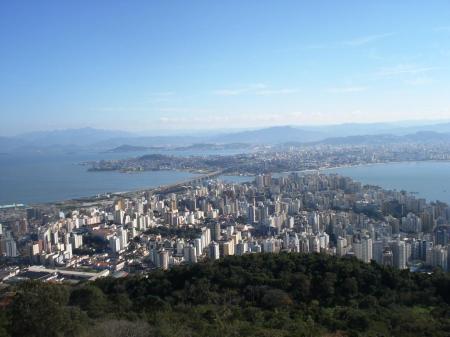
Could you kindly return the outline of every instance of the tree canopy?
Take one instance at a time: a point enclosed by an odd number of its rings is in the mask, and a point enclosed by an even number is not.
[[[447,336],[450,329],[450,276],[437,270],[433,274],[413,273],[380,266],[375,263],[365,264],[353,258],[340,258],[319,254],[282,253],[278,254],[251,254],[240,257],[232,256],[216,261],[176,267],[166,271],[159,270],[143,276],[134,276],[120,279],[104,278],[74,286],[33,282],[18,284],[13,302],[0,313],[0,336],[224,336]]]

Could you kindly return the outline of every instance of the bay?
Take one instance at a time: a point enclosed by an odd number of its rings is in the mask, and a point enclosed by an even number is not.
[[[433,201],[438,200],[450,204],[450,162],[426,161],[422,162],[407,162],[365,165],[350,167],[345,167],[322,170],[322,172],[331,173],[337,173],[341,175],[350,177],[365,184],[371,184],[379,186],[386,189],[397,190],[403,190],[416,193],[418,197],[424,198],[428,201]]]
[[[87,172],[88,166],[80,165],[80,163],[90,161],[132,158],[152,153],[156,153],[177,156],[233,155],[239,153],[246,152],[246,149],[230,149],[214,150],[196,149],[174,150],[156,149],[149,151],[141,151],[121,153],[87,152],[48,154],[44,153],[22,154],[0,154],[0,205],[19,203],[25,204],[51,202],[92,196],[109,192],[123,192],[155,187],[180,182],[196,175],[191,173],[178,171],[151,171],[132,173],[110,172]]]
[[[87,172],[88,166],[80,165],[81,162],[102,159],[117,159],[125,156],[121,154],[103,154],[89,153],[87,154],[45,155],[0,155],[0,205],[16,203],[25,203],[23,204],[50,202],[97,195],[108,192],[114,192],[129,191],[169,184],[184,180],[195,175],[188,172],[172,171],[150,171],[135,173],[107,172]],[[141,154],[134,153],[125,155],[130,157]]]

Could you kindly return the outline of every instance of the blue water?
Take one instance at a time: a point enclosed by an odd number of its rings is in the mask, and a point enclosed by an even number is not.
[[[49,202],[95,195],[108,192],[128,191],[178,182],[194,175],[187,172],[168,171],[132,173],[106,172],[88,172],[87,167],[79,164],[85,161],[104,159],[115,159],[140,156],[143,152],[134,153],[92,153],[56,155],[0,155],[0,205],[15,203],[29,203]],[[338,173],[352,178],[363,183],[378,185],[387,189],[405,190],[411,192],[417,192],[418,196],[431,200],[439,200],[450,203],[450,162],[417,162],[413,163],[398,163],[371,165],[324,170],[324,171]],[[254,177],[238,176],[222,176],[221,179],[227,182],[245,182],[254,180]],[[201,152],[197,153],[182,151],[184,156],[190,155],[205,154]],[[213,152],[213,154],[230,154],[232,153]],[[178,156],[182,153],[171,153]]]
[[[88,172],[87,167],[79,164],[85,161],[103,159],[110,159],[136,156],[140,154],[104,154],[90,153],[92,154],[42,155],[29,155],[25,156],[11,155],[0,155],[0,205],[15,203],[25,203],[25,204],[57,201],[81,197],[92,196],[103,193],[112,192],[128,191],[178,182],[194,175],[188,172],[168,171],[152,171],[136,173],[104,172]]]
[[[439,200],[450,204],[450,162],[414,162],[400,163],[380,164],[351,167],[323,170],[325,172],[332,172],[351,177],[355,180],[367,184],[377,185],[387,189],[403,190],[417,193],[417,196],[427,199],[429,201]]]
[[[160,153],[177,156],[210,155],[231,155],[244,152],[247,149],[205,150],[161,150],[120,153],[97,153],[99,152],[64,154],[27,154],[20,155],[0,154],[0,205],[16,203],[36,203],[58,201],[82,197],[86,197],[109,192],[118,192],[135,190],[179,182],[193,176],[191,173],[175,171],[153,171],[134,173],[106,172],[87,172],[88,166],[79,165],[83,162],[101,160],[131,158],[151,153]]]

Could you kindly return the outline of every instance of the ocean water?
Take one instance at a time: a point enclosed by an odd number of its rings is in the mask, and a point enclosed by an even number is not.
[[[88,166],[79,165],[80,163],[90,161],[132,158],[152,153],[157,153],[178,156],[231,155],[248,151],[244,149],[206,150],[196,149],[187,150],[155,150],[119,153],[109,153],[89,152],[66,154],[0,154],[0,205],[19,203],[29,204],[58,201],[82,197],[87,197],[108,192],[120,192],[136,190],[174,183],[185,180],[196,175],[188,172],[172,171],[152,171],[133,173],[107,172],[87,172]]]
[[[377,185],[387,189],[403,190],[416,193],[418,197],[426,198],[428,202],[438,200],[450,204],[450,162],[442,162],[430,161],[428,162],[409,162],[382,164],[367,165],[323,170],[323,172],[332,172],[351,177],[355,180],[363,183]]]
[[[93,153],[54,155],[0,155],[0,205],[15,203],[32,203],[49,202],[96,195],[100,193],[129,191],[169,184],[184,180],[195,175],[187,172],[167,171],[130,173],[110,172],[87,172],[87,166],[80,165],[81,162],[104,159],[115,159],[141,156],[144,152],[132,153]],[[363,183],[378,185],[387,189],[405,190],[414,193],[429,200],[440,200],[450,204],[450,162],[414,162],[410,163],[400,163],[380,164],[322,170],[323,172],[336,173],[350,177]],[[252,181],[255,177],[237,176],[221,176],[222,180],[228,182],[243,182]],[[175,155],[192,155],[205,154],[202,152],[184,152],[182,153],[165,152]],[[233,154],[215,151],[209,154]]]
[[[195,175],[187,172],[171,171],[153,171],[134,173],[106,172],[87,172],[88,166],[79,165],[81,162],[93,160],[132,157],[141,155],[137,153],[117,154],[102,154],[92,153],[90,154],[43,155],[29,155],[25,156],[15,155],[0,155],[0,205],[15,203],[22,203],[26,204],[57,201],[82,197],[92,196],[103,193],[129,191],[173,183],[184,180]]]

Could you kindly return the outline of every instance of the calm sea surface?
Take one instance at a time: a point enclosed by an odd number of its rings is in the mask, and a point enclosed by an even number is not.
[[[94,195],[107,192],[113,192],[128,191],[178,182],[195,175],[186,172],[168,171],[131,173],[109,172],[87,172],[87,166],[80,165],[81,162],[105,159],[115,159],[136,157],[150,152],[130,152],[128,153],[94,153],[72,154],[44,155],[35,154],[31,155],[18,155],[0,154],[0,205],[15,203],[31,203],[50,202]],[[226,151],[151,151],[153,152],[182,156],[214,154],[222,155],[242,152],[242,150],[228,150]]]
[[[141,188],[152,187],[177,182],[193,175],[186,172],[166,171],[134,173],[106,172],[87,172],[87,166],[81,166],[80,162],[99,159],[98,154],[84,154],[82,155],[57,155],[53,156],[43,155],[22,156],[8,155],[0,155],[0,205],[15,203],[30,203],[49,202],[87,196],[91,196],[102,193],[136,190]],[[101,154],[102,159],[110,159],[116,155]]]
[[[230,149],[228,150],[190,150],[174,151],[154,150],[150,152],[104,153],[93,152],[87,153],[48,155],[33,154],[21,155],[0,154],[0,205],[16,203],[32,203],[49,202],[97,195],[103,193],[129,191],[169,184],[184,180],[195,175],[187,172],[171,171],[153,171],[134,173],[106,172],[87,172],[88,167],[79,164],[88,161],[130,158],[152,153],[160,153],[179,156],[204,155],[229,155],[246,152],[242,149]]]
[[[131,173],[109,172],[88,172],[87,167],[79,164],[85,161],[104,159],[115,159],[140,156],[145,153],[95,153],[56,155],[0,155],[0,205],[15,203],[29,203],[48,202],[95,195],[99,193],[128,191],[178,182],[194,175],[187,172],[167,171]],[[398,163],[362,166],[324,170],[324,172],[337,173],[350,177],[363,183],[374,184],[389,189],[405,190],[411,192],[417,192],[419,196],[431,200],[439,200],[450,203],[450,162],[419,162],[415,163]],[[220,179],[229,182],[244,182],[253,180],[254,177],[224,176]],[[176,155],[195,155],[200,153],[190,152],[170,153]],[[231,154],[235,152],[212,152],[207,154]]]
[[[419,197],[425,198],[429,201],[439,200],[450,204],[450,162],[410,162],[406,163],[400,163],[380,164],[323,170],[325,172],[332,172],[351,177],[355,180],[364,183],[377,185],[387,189],[404,190],[410,192],[416,192]]]

